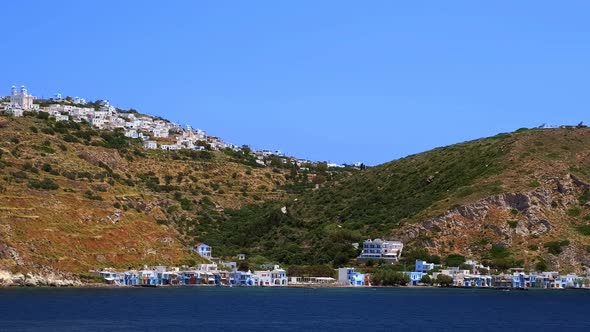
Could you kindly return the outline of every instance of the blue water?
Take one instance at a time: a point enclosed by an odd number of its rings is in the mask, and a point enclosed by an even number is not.
[[[463,330],[486,331],[539,331],[590,330],[590,291],[515,291],[436,289],[266,289],[210,288],[181,288],[174,289],[0,289],[0,331],[128,331],[132,330],[149,331],[277,331],[382,331],[413,330],[450,331]]]

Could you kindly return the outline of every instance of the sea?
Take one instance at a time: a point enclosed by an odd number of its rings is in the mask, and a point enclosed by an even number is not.
[[[196,288],[168,288],[148,289],[138,288],[60,289],[28,288],[0,289],[0,331],[391,331],[590,331],[590,291],[555,291],[545,290],[513,291],[457,289],[365,288],[360,289],[264,288]]]

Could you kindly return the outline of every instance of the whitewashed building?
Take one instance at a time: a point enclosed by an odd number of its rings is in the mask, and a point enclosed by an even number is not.
[[[28,94],[27,90],[25,86],[21,86],[20,90],[17,89],[16,86],[12,86],[11,90],[10,99],[10,104],[15,110],[19,109],[24,111],[33,109],[33,102],[34,98],[32,95]]]
[[[157,149],[158,147],[158,145],[156,141],[151,141],[149,140],[144,142],[144,148],[149,149]]]
[[[361,254],[358,258],[358,262],[366,262],[370,260],[377,261],[383,260],[389,262],[398,262],[403,250],[403,243],[399,241],[387,241],[379,239],[374,240],[366,240],[363,244],[363,250]]]

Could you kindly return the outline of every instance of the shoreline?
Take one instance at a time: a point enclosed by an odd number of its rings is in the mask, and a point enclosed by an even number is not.
[[[362,289],[401,289],[424,290],[440,289],[457,290],[480,290],[503,291],[519,292],[534,291],[590,291],[590,288],[565,288],[561,289],[549,288],[517,288],[495,287],[473,287],[453,286],[449,287],[431,286],[370,286],[358,287],[339,285],[326,285],[298,284],[283,286],[231,286],[225,285],[221,286],[217,285],[141,285],[125,286],[111,285],[100,283],[90,283],[86,284],[67,286],[49,286],[45,285],[37,286],[15,285],[0,286],[0,290],[11,289],[172,289],[195,288],[220,288],[227,289],[231,288],[244,289]]]

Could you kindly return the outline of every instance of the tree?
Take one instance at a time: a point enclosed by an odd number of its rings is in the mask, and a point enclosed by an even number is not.
[[[241,148],[242,152],[246,155],[248,155],[252,152],[251,148],[247,145],[243,145]]]
[[[250,270],[249,263],[247,262],[240,262],[239,266],[238,267],[238,271],[247,272]]]
[[[453,285],[453,278],[450,276],[442,274],[439,274],[436,279],[436,283],[441,286],[444,287],[448,287],[452,285]]]
[[[327,162],[320,162],[322,163],[318,163],[316,169],[318,173],[323,173],[327,172],[328,168],[328,166]]]
[[[464,256],[457,254],[450,254],[445,260],[446,265],[449,266],[454,267],[458,267],[463,264],[466,260]]]
[[[424,275],[423,275],[420,281],[423,284],[431,284],[432,282],[432,280],[430,276],[426,274]]]
[[[541,260],[536,264],[535,269],[539,272],[543,272],[548,270],[548,267],[545,261],[544,260]]]

